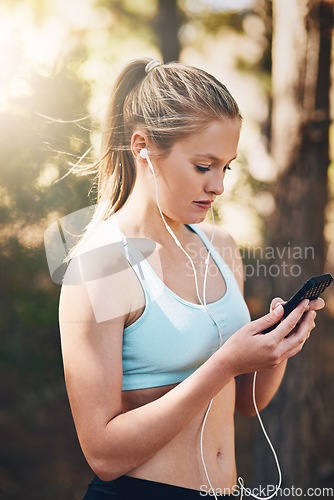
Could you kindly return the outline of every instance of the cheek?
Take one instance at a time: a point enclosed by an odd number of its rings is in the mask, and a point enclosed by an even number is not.
[[[170,189],[170,191],[179,193],[183,191],[183,192],[187,192],[189,190],[189,186],[193,184],[193,180],[186,168],[171,168],[169,171],[169,175],[165,178],[166,184]]]
[[[198,184],[194,180],[194,179],[188,176],[183,175],[178,177],[174,182],[173,194],[177,196],[179,204],[182,204],[183,202],[187,202],[194,197],[194,193],[198,191]]]
[[[161,194],[163,199],[167,202],[172,201],[174,207],[178,206],[180,207],[186,203],[195,199],[198,191],[201,191],[201,187],[204,181],[196,174],[193,164],[189,164],[189,160],[176,155],[174,157],[170,157],[166,163],[161,164],[161,170],[169,174],[167,175],[163,175],[162,179],[165,186],[164,195]]]

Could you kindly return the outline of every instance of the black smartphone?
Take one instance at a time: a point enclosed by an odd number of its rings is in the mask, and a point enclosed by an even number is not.
[[[304,283],[300,289],[283,305],[284,311],[282,319],[289,315],[296,306],[304,299],[315,300],[333,281],[333,277],[328,273],[312,277]],[[263,331],[262,333],[267,333],[273,330],[279,323],[281,320],[279,322]]]

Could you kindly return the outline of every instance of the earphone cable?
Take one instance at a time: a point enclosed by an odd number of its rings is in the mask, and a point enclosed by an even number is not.
[[[189,254],[185,251],[180,243],[167,223],[161,210],[158,195],[158,189],[157,182],[153,166],[148,155],[146,157],[153,175],[155,182],[156,195],[157,205],[164,224],[167,230],[171,235],[175,242],[188,258],[192,266],[195,281],[196,293],[199,301],[206,311],[217,327],[219,333],[220,343],[220,348],[222,345],[222,334],[219,325],[207,307],[206,298],[206,287],[209,261],[211,252],[211,247],[214,235],[214,215],[212,207],[211,210],[213,222],[213,227],[210,245],[208,249],[208,254],[205,261],[206,265],[203,286],[203,302],[200,297],[198,287],[197,273],[193,262]],[[252,395],[255,411],[263,432],[274,456],[277,467],[279,478],[278,484],[274,492],[269,497],[260,497],[251,493],[249,494],[257,500],[269,500],[275,496],[276,496],[281,486],[282,478],[281,470],[276,452],[266,431],[259,412],[256,402],[256,391],[255,393],[257,372],[254,372],[253,381],[253,386]],[[215,499],[218,500],[216,493],[211,483],[205,462],[203,448],[203,440],[204,430],[208,415],[212,405],[214,398],[212,398],[206,410],[203,420],[200,437],[200,450],[202,463],[206,478],[210,488],[210,493],[212,493]],[[246,490],[243,479],[239,476],[238,481],[241,489],[240,496],[240,500],[242,500],[244,491]]]

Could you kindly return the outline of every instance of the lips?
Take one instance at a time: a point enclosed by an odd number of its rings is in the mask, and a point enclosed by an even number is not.
[[[193,203],[199,207],[206,210],[210,209],[212,204],[212,201],[208,200],[201,200],[199,201],[194,201]]]

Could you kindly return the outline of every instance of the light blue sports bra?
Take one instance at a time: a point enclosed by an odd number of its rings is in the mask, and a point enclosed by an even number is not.
[[[145,308],[143,314],[132,324],[124,329],[123,340],[123,380],[122,391],[161,386],[178,383],[190,375],[210,357],[221,346],[218,329],[202,305],[191,303],[179,297],[163,283],[131,240],[126,238],[115,226],[106,221],[102,225],[105,236],[111,233],[115,242],[115,231],[119,240],[123,240],[127,260],[139,279],[145,295]],[[226,282],[226,291],[223,297],[207,306],[213,316],[220,326],[223,342],[250,320],[249,312],[232,271],[214,248],[202,230],[195,224],[188,225],[201,239],[206,247],[211,249],[211,255]]]

